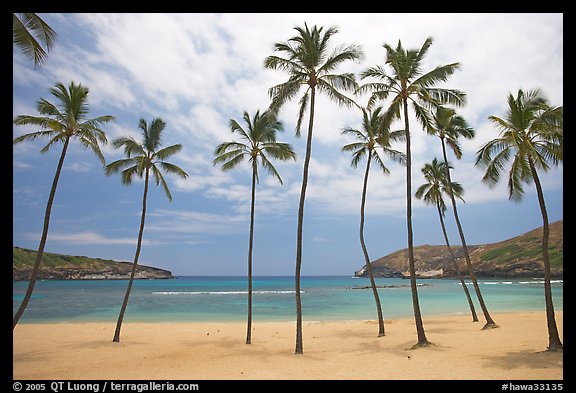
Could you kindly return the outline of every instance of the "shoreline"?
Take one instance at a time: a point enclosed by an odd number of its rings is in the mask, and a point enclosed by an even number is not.
[[[246,323],[246,316],[240,319],[216,320],[161,320],[157,319],[151,320],[142,320],[125,318],[122,325],[135,324],[148,324],[152,325],[157,324],[239,324]],[[115,325],[117,321],[117,314],[111,319],[85,320],[59,320],[31,321],[23,319],[19,321],[19,325],[70,325],[93,324],[111,324]],[[328,323],[338,323],[375,321],[375,319],[364,318],[360,319],[346,319],[342,318],[328,319],[315,319],[307,320],[304,314],[303,319],[303,324]],[[470,310],[445,313],[429,313],[422,318],[426,319],[434,318],[470,317]],[[295,317],[290,319],[263,319],[253,314],[252,319],[253,323],[266,323],[295,324]],[[503,311],[496,311],[489,313],[493,316],[503,314],[545,313],[545,309],[529,309],[525,310]],[[412,320],[414,315],[387,318],[384,314],[384,320],[386,324],[389,321],[408,320]],[[555,314],[563,313],[562,304],[557,305],[555,302]],[[477,312],[480,320],[483,320],[483,315]]]
[[[275,322],[253,321],[252,345],[245,345],[246,322],[127,322],[123,324],[121,342],[112,344],[115,323],[106,322],[42,323],[27,323],[17,326],[13,333],[13,379],[184,379],[191,380],[328,379],[445,379],[527,379],[554,380],[563,378],[563,353],[546,352],[547,335],[545,311],[493,312],[493,318],[501,328],[482,331],[483,322],[472,323],[469,315],[428,316],[423,318],[427,337],[434,345],[426,348],[410,349],[417,341],[413,317],[385,320],[386,336],[377,339],[377,324],[376,320],[304,321],[304,355],[295,356],[293,352],[295,322]],[[563,311],[556,311],[556,320],[563,338]]]

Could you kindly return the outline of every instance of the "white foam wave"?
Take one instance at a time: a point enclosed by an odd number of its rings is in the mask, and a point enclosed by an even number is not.
[[[518,283],[520,284],[544,284],[545,282],[544,280],[540,280],[538,281],[522,281]],[[563,280],[551,280],[550,282],[551,284],[558,283],[563,283]]]
[[[164,291],[160,292],[153,292],[154,295],[233,295],[248,294],[248,291]],[[272,290],[268,291],[252,291],[253,294],[294,294],[297,292],[293,290]],[[301,293],[305,293],[305,291],[301,291]]]

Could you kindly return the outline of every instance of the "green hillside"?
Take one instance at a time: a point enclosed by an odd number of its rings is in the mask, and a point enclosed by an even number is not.
[[[471,262],[477,275],[485,277],[526,277],[543,275],[542,238],[542,227],[526,233],[495,243],[468,246]],[[445,245],[421,245],[414,248],[415,266],[418,274],[422,277],[457,277],[452,260]],[[403,249],[387,255],[370,263],[374,274],[379,276],[398,277],[407,277],[408,271],[407,249]],[[549,253],[552,277],[563,277],[563,219],[550,224]],[[465,270],[465,262],[463,250],[461,246],[452,247],[461,270]],[[354,273],[358,276],[365,276],[367,272],[365,267]]]
[[[132,263],[84,256],[75,256],[45,252],[38,277],[41,279],[125,279],[129,277],[132,267]],[[37,251],[18,247],[13,247],[13,280],[27,280],[34,265]],[[171,272],[150,266],[138,265],[135,278],[141,279],[158,278],[156,279],[173,278]]]

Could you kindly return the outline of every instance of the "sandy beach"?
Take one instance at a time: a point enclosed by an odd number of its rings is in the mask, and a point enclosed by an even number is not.
[[[304,322],[304,355],[294,355],[295,326],[293,322],[253,322],[252,346],[244,344],[246,323],[124,323],[121,343],[112,343],[115,323],[20,324],[15,328],[13,339],[13,379],[184,379],[188,380],[251,379],[459,379],[554,380],[563,378],[563,353],[546,353],[547,335],[544,311],[511,313],[494,313],[493,318],[501,327],[497,329],[482,331],[483,323],[472,323],[469,316],[432,316],[424,319],[427,337],[434,345],[426,348],[410,349],[417,341],[413,318],[386,320],[386,337],[377,338],[377,321]],[[563,339],[563,312],[556,312],[560,334]]]

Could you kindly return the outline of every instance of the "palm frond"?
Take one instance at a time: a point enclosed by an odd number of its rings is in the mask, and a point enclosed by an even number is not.
[[[426,101],[430,101],[433,105],[444,105],[446,104],[461,107],[466,104],[466,94],[463,92],[455,89],[433,88],[427,88],[420,91],[421,94],[425,92],[428,98]]]
[[[364,59],[364,53],[359,45],[350,45],[346,46],[341,46],[335,49],[332,54],[328,57],[323,65],[317,69],[318,74],[321,74],[329,72],[335,69],[339,66],[344,62],[349,61],[358,61]]]
[[[127,186],[131,184],[134,177],[136,176],[142,178],[143,174],[140,169],[140,165],[137,164],[132,166],[125,169],[121,172],[121,180],[122,184]]]
[[[52,138],[53,138],[58,135],[58,133],[52,130],[41,130],[43,131],[39,131],[26,134],[20,136],[14,139],[13,144],[17,144],[22,142],[25,141],[32,141],[37,139]]]
[[[91,150],[98,158],[103,165],[105,165],[105,159],[100,148],[98,141],[102,136],[98,134],[90,132],[78,132],[74,134],[74,138],[77,139],[83,148]],[[104,134],[104,141],[106,141],[106,138]]]
[[[269,142],[262,145],[261,151],[274,158],[281,161],[296,160],[296,154],[293,149],[291,145],[287,143],[275,142]]]
[[[296,137],[300,137],[301,135],[301,128],[304,117],[304,115],[308,106],[309,100],[309,96],[310,88],[308,88],[305,93],[301,98],[299,102],[299,107],[297,120],[295,132]]]
[[[509,172],[508,181],[509,199],[515,202],[520,202],[523,197],[525,193],[521,182],[527,182],[532,180],[531,173],[529,169],[527,171],[527,166],[523,157],[515,156],[512,162],[511,169]],[[529,176],[525,175],[530,172]]]
[[[112,142],[112,146],[116,149],[124,147],[124,152],[127,157],[140,156],[145,156],[146,152],[143,146],[132,137],[119,137]]]
[[[501,142],[496,140],[487,143],[484,147],[479,150],[476,163],[480,163],[486,167],[486,172],[482,179],[482,181],[488,184],[492,188],[500,181],[500,175],[504,170],[505,166],[509,161],[511,153],[510,146]],[[491,150],[495,150],[496,154],[493,159],[491,156]]]
[[[131,166],[136,166],[138,161],[133,158],[127,158],[125,159],[120,159],[106,165],[105,168],[105,174],[108,176],[112,174],[112,173],[116,173],[125,168]]]
[[[427,88],[435,85],[440,82],[446,82],[450,76],[460,68],[459,62],[450,64],[439,66],[415,79],[412,84],[420,86]]]
[[[180,144],[176,144],[163,148],[159,150],[154,153],[153,157],[160,160],[164,160],[177,153],[181,151],[182,149],[182,145]]]
[[[422,125],[424,129],[431,127],[432,121],[431,115],[429,111],[424,107],[418,104],[416,101],[412,101],[412,106],[417,119]]]
[[[353,168],[357,168],[361,160],[367,153],[367,149],[365,148],[357,150],[353,153],[352,158],[351,165]]]
[[[166,127],[166,123],[162,119],[158,117],[159,118],[153,118],[152,122],[151,122],[147,131],[147,137],[145,141],[145,145],[148,151],[153,152],[151,151],[156,151],[158,147],[162,144],[162,133]]]
[[[54,104],[43,98],[38,100],[36,107],[38,112],[43,115],[52,117],[62,122],[66,122],[66,118]]]
[[[265,58],[264,67],[268,69],[285,71],[290,74],[297,72],[302,73],[306,73],[307,71],[303,66],[292,60],[283,58],[278,56],[269,56]]]
[[[242,139],[246,140],[247,142],[251,142],[251,138],[248,131],[244,130],[243,127],[234,119],[230,119],[229,124],[230,129],[233,133],[237,132],[241,135]],[[246,111],[244,115],[247,115]]]
[[[183,169],[176,165],[171,163],[168,163],[163,161],[156,163],[167,173],[174,174],[184,179],[188,177],[188,175]]]
[[[388,168],[386,166],[382,158],[375,149],[372,153],[372,161],[377,164],[384,174],[389,174],[390,172]]]
[[[387,148],[383,148],[383,153],[384,153],[393,161],[398,163],[402,165],[406,165],[406,155],[403,153],[399,151],[392,149]]]
[[[349,107],[357,106],[356,102],[352,99],[341,93],[336,88],[326,81],[322,79],[318,79],[318,84],[317,86],[318,90],[323,92],[326,94],[337,103],[342,106]]]
[[[342,135],[349,135],[359,140],[364,141],[364,142],[368,140],[367,136],[361,131],[350,127],[345,127],[341,132]]]
[[[225,172],[230,170],[234,168],[244,161],[247,155],[241,153],[237,151],[233,151],[220,156],[214,159],[214,165],[221,163],[222,165],[221,169]],[[239,154],[233,154],[237,152]]]
[[[297,95],[299,91],[301,86],[306,83],[304,78],[299,76],[295,77],[291,77],[287,82],[271,87],[268,92],[271,99],[271,102],[268,110],[274,113],[278,113],[279,109],[287,102],[289,101]]]
[[[64,133],[59,133],[54,136],[40,151],[41,153],[45,153],[49,151],[49,150],[55,143],[60,142],[64,143],[67,137]]]
[[[344,90],[349,91],[354,91],[358,88],[358,83],[356,82],[354,74],[350,73],[345,73],[343,74],[329,74],[323,75],[320,79],[325,81],[331,86],[336,89]]]
[[[278,180],[281,185],[283,185],[283,181],[273,164],[269,161],[265,154],[260,154],[260,157],[262,165],[268,172],[269,173]]]
[[[355,142],[343,146],[341,149],[341,151],[346,152],[350,152],[350,151],[354,152],[365,148],[366,144],[362,142]]]
[[[416,191],[415,196],[418,199],[422,199],[423,196],[428,190],[431,186],[431,184],[427,183],[426,183],[419,186]]]
[[[167,184],[162,174],[159,169],[155,166],[151,166],[151,167],[154,177],[156,181],[156,185],[160,185],[161,184],[166,196],[171,203],[172,201],[172,196],[169,189]],[[163,163],[161,164],[165,164],[167,163]]]
[[[20,13],[19,16],[13,13],[13,42],[21,49],[25,56],[34,62],[34,66],[37,67],[43,64],[47,58],[47,54],[53,46],[56,35],[55,31],[41,18],[36,13]]]
[[[446,139],[446,142],[454,154],[457,159],[461,159],[462,155],[462,151],[460,145],[457,140],[451,139]]]

